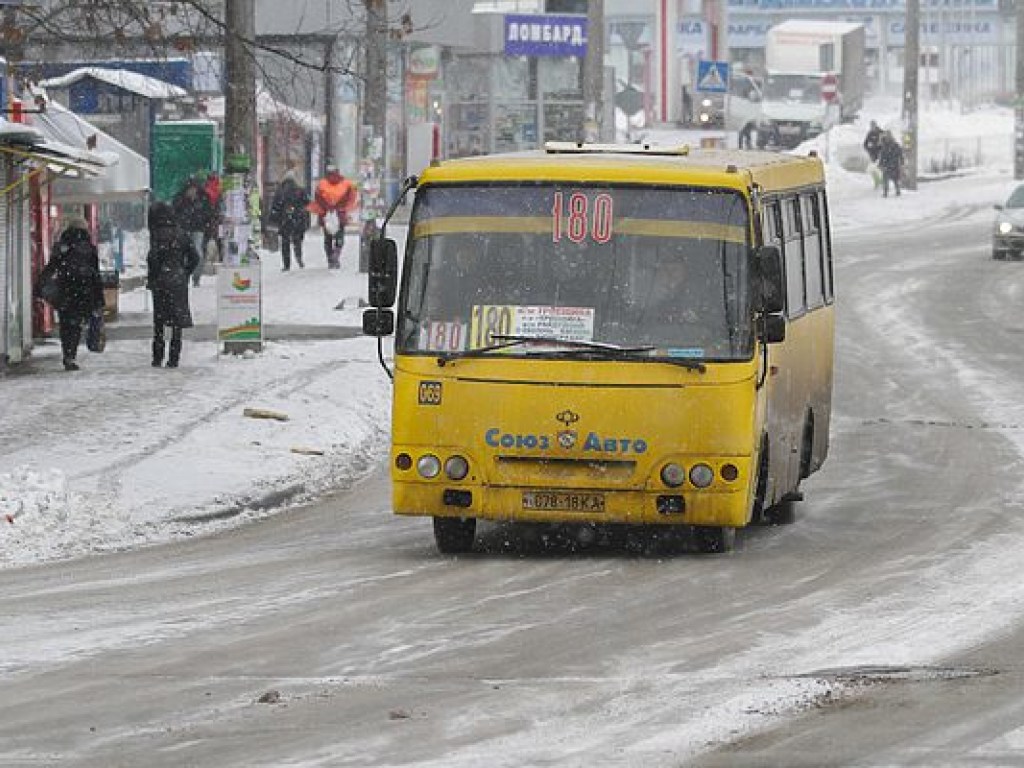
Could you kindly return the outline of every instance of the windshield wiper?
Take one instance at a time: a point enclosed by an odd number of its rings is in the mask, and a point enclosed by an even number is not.
[[[651,351],[657,348],[649,345],[634,347],[626,347],[609,343],[580,340],[572,340],[551,336],[512,335],[502,334],[491,334],[490,338],[498,342],[554,344],[580,349],[622,353],[635,353]]]
[[[544,344],[554,344],[572,347],[571,351],[584,350],[594,352],[625,354],[645,352],[655,348],[650,346],[634,347],[622,347],[618,345],[598,342],[562,339],[554,336],[538,336],[495,334],[490,334],[489,338],[499,343],[464,351],[444,353],[438,357],[438,365],[443,366],[453,360],[468,357],[479,356],[509,348],[533,343]]]
[[[442,367],[453,360],[469,357],[480,356],[493,352],[513,347],[519,346],[525,342],[516,340],[467,350],[444,353],[438,356],[437,361],[438,366]]]
[[[445,353],[439,356],[437,362],[442,367],[452,360],[483,355],[493,352],[530,343],[562,345],[571,348],[560,350],[546,350],[544,354],[590,356],[606,359],[629,359],[663,363],[680,366],[702,373],[706,372],[706,366],[702,361],[690,358],[652,357],[642,354],[658,348],[650,345],[628,347],[600,342],[562,339],[557,337],[498,334],[491,334],[490,338],[501,343],[465,351]]]

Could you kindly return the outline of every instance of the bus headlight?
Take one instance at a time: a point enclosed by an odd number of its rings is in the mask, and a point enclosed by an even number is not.
[[[998,225],[998,230],[1000,234],[1009,234],[1013,229],[1012,223],[1005,221],[1001,221]]]
[[[662,482],[668,487],[676,488],[680,486],[685,482],[686,474],[685,469],[681,466],[675,463],[670,463],[663,466],[660,474]]]
[[[706,488],[712,484],[714,477],[714,473],[711,467],[706,464],[696,464],[690,469],[689,476],[690,481],[696,488]]]
[[[468,461],[464,457],[456,455],[447,459],[444,466],[445,473],[448,478],[452,480],[458,481],[463,479],[467,476],[469,469]]]
[[[439,458],[431,454],[427,454],[420,457],[417,462],[417,470],[420,475],[425,478],[430,479],[437,477],[441,470],[441,464]]]

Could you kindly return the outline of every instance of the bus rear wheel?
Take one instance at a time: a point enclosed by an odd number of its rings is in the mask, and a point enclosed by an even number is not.
[[[735,542],[735,528],[727,526],[698,526],[695,530],[695,535],[697,546],[700,552],[710,554],[727,553],[733,550]]]
[[[475,540],[476,524],[476,518],[433,517],[433,526],[436,545],[439,551],[445,554],[459,554],[471,552]]]

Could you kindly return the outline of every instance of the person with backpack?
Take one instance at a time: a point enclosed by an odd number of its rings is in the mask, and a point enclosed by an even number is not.
[[[216,218],[214,208],[206,191],[199,179],[194,177],[187,180],[173,201],[173,209],[183,230],[188,233],[199,256],[199,260],[191,277],[194,286],[199,286],[205,262],[205,248],[211,223]]]
[[[304,268],[302,242],[309,224],[309,213],[307,209],[309,198],[305,190],[296,183],[294,170],[288,170],[275,190],[269,215],[269,222],[278,229],[282,258],[282,271],[289,271],[291,264],[291,255],[293,251],[298,267]]]
[[[158,201],[152,204],[148,213],[148,225],[150,236],[150,248],[147,258],[147,287],[152,292],[154,312],[154,332],[152,346],[152,367],[159,367],[163,364],[165,349],[165,327],[171,327],[171,336],[166,366],[172,368],[178,367],[182,348],[182,329],[193,326],[189,302],[189,280],[201,261],[194,242],[179,224],[173,208],[167,203]]]
[[[893,184],[896,197],[901,195],[900,185],[904,160],[903,149],[889,130],[883,132],[880,143],[880,148],[878,158],[878,164],[881,170],[883,197],[888,197],[890,182]]]
[[[882,130],[875,120],[871,120],[869,129],[865,137],[862,145],[869,158],[869,163],[877,163],[881,146]]]
[[[96,314],[102,314],[104,306],[103,287],[99,267],[98,251],[90,236],[87,223],[81,217],[73,217],[68,221],[54,249],[53,255],[41,272],[35,294],[50,304],[57,312],[63,364],[65,371],[78,371],[77,350],[81,340],[83,326]]]
[[[357,202],[357,194],[355,186],[349,179],[345,178],[335,165],[329,164],[326,168],[326,176],[318,182],[313,201],[309,207],[311,212],[317,215],[324,235],[324,248],[329,268],[334,269],[340,268],[340,257],[343,244],[345,228],[350,214]]]

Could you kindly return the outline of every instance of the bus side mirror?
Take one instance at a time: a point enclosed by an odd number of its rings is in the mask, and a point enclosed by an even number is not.
[[[784,291],[784,282],[782,270],[782,259],[780,249],[775,245],[764,245],[759,248],[756,260],[759,282],[761,311],[767,314],[779,313],[785,310]]]
[[[370,336],[378,338],[389,336],[394,332],[394,314],[391,309],[373,308],[364,311],[362,319],[362,330],[364,335]]]
[[[780,313],[775,313],[764,315],[762,319],[762,339],[764,343],[769,344],[780,343],[784,341],[786,334],[786,324],[785,317]]]
[[[370,306],[380,308],[389,307],[393,305],[395,301],[397,284],[397,247],[395,241],[387,238],[374,238],[370,243],[370,251],[368,261],[368,301]]]

